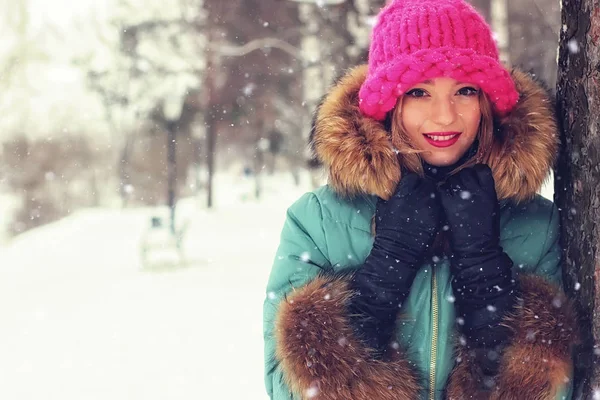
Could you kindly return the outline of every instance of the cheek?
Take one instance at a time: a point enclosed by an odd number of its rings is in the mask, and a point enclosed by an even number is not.
[[[481,115],[479,107],[467,107],[461,114],[462,119],[465,130],[467,132],[471,135],[475,136],[478,130],[481,118]]]
[[[401,119],[404,129],[409,136],[414,137],[420,135],[420,129],[426,119],[425,114],[422,109],[414,107],[403,107],[402,112]]]

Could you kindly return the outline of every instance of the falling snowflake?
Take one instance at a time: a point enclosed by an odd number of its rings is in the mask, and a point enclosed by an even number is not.
[[[489,305],[486,307],[489,312],[496,312],[497,308],[492,305]]]
[[[243,91],[244,95],[248,97],[252,95],[256,87],[257,86],[253,83],[248,83],[243,89]]]
[[[576,54],[579,52],[580,48],[578,43],[576,39],[571,39],[567,44],[569,50],[572,54]]]
[[[488,359],[493,361],[498,359],[499,358],[499,354],[495,351],[493,350],[489,350],[487,354],[487,357]]]
[[[552,302],[553,306],[556,308],[560,308],[562,305],[562,301],[559,297],[555,297]]]
[[[275,300],[277,297],[275,293],[275,292],[270,291],[272,292],[268,292],[267,296],[269,300]]]
[[[301,261],[306,263],[306,262],[310,261],[310,256],[309,252],[304,252],[300,255],[300,259]]]
[[[493,377],[485,377],[483,382],[486,388],[490,389],[491,388],[495,386],[495,381]]]
[[[307,398],[311,398],[316,397],[319,392],[318,388],[314,385],[310,387],[305,391],[305,394]]]
[[[460,195],[461,199],[465,200],[469,200],[471,197],[471,193],[468,191],[464,190],[460,192]]]

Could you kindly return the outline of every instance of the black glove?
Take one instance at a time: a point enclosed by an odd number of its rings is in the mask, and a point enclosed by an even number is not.
[[[464,169],[449,178],[440,188],[440,197],[450,231],[449,236],[453,254],[451,258],[452,283],[457,311],[464,322],[462,329],[467,341],[467,345],[473,348],[493,348],[506,342],[509,337],[508,328],[500,326],[502,319],[514,306],[516,299],[516,285],[512,275],[512,261],[500,246],[499,207],[492,173],[488,165],[478,164],[473,167]]]
[[[422,262],[427,248],[431,245],[440,225],[442,212],[435,186],[431,180],[421,178],[412,172],[402,178],[391,198],[387,201],[379,199],[375,215],[375,235],[373,247],[363,266],[354,274],[350,286],[358,293],[351,299],[350,310],[351,321],[358,335],[367,345],[376,351],[375,356],[380,355],[390,343],[395,327],[396,316],[402,303],[409,293],[414,278]]]

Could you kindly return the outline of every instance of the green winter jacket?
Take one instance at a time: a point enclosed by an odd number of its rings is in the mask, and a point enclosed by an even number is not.
[[[268,394],[274,400],[310,398],[317,399],[434,399],[457,398],[473,395],[470,356],[462,352],[457,333],[448,258],[433,258],[422,265],[400,310],[396,333],[398,352],[386,361],[370,361],[366,350],[353,338],[345,316],[345,306],[349,297],[344,272],[360,266],[369,254],[373,243],[372,220],[378,195],[382,197],[398,183],[394,174],[387,181],[377,174],[369,175],[369,167],[352,172],[338,160],[350,159],[360,164],[364,148],[340,149],[339,136],[351,141],[352,128],[363,123],[358,112],[348,114],[347,106],[340,110],[338,104],[347,104],[364,78],[364,69],[359,68],[351,72],[333,89],[319,112],[313,138],[316,153],[330,170],[329,184],[303,196],[289,208],[267,287],[264,309],[265,381]],[[522,305],[507,322],[516,335],[502,356],[498,388],[489,398],[545,398],[569,399],[571,395],[571,346],[575,339],[572,305],[560,290],[561,278],[558,213],[552,202],[535,194],[553,162],[556,130],[545,95],[534,82],[516,70],[513,75],[521,94],[520,107],[536,107],[546,125],[535,122],[536,132],[529,126],[517,127],[512,119],[503,122],[510,125],[516,141],[521,139],[518,135],[529,134],[537,143],[533,150],[521,148],[506,156],[517,162],[518,172],[490,159],[501,206],[501,246],[513,261],[518,276],[522,276]],[[323,123],[331,120],[342,110],[345,118],[337,126]],[[387,135],[381,125],[381,132],[363,129],[355,135],[376,134]],[[397,159],[392,151],[389,169],[398,168]],[[531,158],[540,147],[544,148],[542,156]],[[530,112],[530,108],[516,112]],[[537,163],[528,166],[525,161]],[[386,169],[379,164],[377,170]]]

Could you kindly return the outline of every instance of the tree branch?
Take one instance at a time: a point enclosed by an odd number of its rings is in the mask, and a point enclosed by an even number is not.
[[[220,44],[214,44],[210,45],[211,49],[219,53],[224,56],[228,56],[232,57],[243,56],[252,52],[253,51],[264,48],[277,48],[300,60],[304,60],[302,53],[302,51],[289,43],[279,39],[273,38],[262,38],[253,40],[241,46],[236,46]]]
[[[186,25],[187,21],[180,19],[172,19],[170,20],[146,20],[142,22],[136,24],[128,25],[124,25],[123,28],[128,31],[149,31],[159,27],[178,26],[182,24]]]

